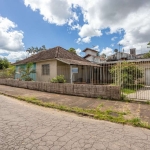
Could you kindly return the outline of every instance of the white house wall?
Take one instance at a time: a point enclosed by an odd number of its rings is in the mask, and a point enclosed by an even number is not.
[[[48,82],[53,78],[57,76],[57,60],[46,60],[48,61],[37,62],[36,65],[36,73],[37,81],[43,81]],[[45,64],[49,64],[50,66],[50,74],[48,75],[42,75],[42,65],[44,65]]]
[[[85,53],[86,55],[91,54],[89,55],[97,56],[97,52],[89,50],[86,50]]]
[[[90,56],[85,59],[92,62],[94,61],[94,57],[92,56]]]

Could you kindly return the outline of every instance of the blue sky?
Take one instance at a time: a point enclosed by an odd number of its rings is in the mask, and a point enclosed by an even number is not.
[[[25,50],[31,46],[35,47],[39,47],[45,45],[48,49],[57,46],[61,46],[68,50],[71,47],[76,48],[79,55],[83,56],[85,55],[81,51],[87,47],[91,48],[93,47],[97,50],[108,55],[113,54],[113,50],[118,47],[118,43],[122,44],[124,49],[128,52],[130,48],[136,47],[138,53],[147,51],[146,47],[146,43],[150,40],[150,26],[146,26],[150,23],[150,18],[147,18],[147,21],[141,21],[140,19],[144,18],[144,16],[150,16],[149,8],[150,4],[149,0],[144,0],[143,4],[138,0],[133,0],[136,4],[136,5],[128,0],[121,0],[123,1],[115,0],[113,3],[109,0],[104,1],[100,0],[93,0],[92,2],[89,0],[84,0],[82,1],[76,0],[18,0],[0,0],[0,57],[7,57],[11,61],[25,58],[26,56]]]

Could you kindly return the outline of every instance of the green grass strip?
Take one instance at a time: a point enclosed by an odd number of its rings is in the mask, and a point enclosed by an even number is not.
[[[125,119],[125,117],[123,117],[129,113],[127,112],[120,112],[112,110],[108,110],[104,111],[101,110],[101,105],[95,109],[85,109],[77,107],[70,107],[63,105],[56,104],[54,103],[44,102],[35,98],[36,97],[28,97],[14,96],[2,93],[1,94],[15,98],[30,103],[45,107],[57,109],[63,111],[69,112],[84,116],[88,116],[99,120],[104,120],[116,123],[131,125],[138,127],[142,127],[145,128],[150,129],[150,124],[143,122],[139,118]]]

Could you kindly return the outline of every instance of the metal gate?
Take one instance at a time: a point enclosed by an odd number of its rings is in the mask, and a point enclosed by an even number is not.
[[[146,61],[139,61],[129,62],[125,61],[127,62],[121,62],[120,65],[120,83],[122,94],[123,95],[127,97],[129,99],[139,100],[146,101],[150,101],[150,62]]]
[[[100,64],[100,66],[96,72],[98,72],[98,74],[96,74],[96,78],[94,75],[94,81],[100,81],[95,83],[99,84],[114,85],[121,86],[121,92],[122,96],[126,97],[129,99],[150,101],[150,59],[143,59],[137,60],[139,59],[135,60],[128,60],[104,62]],[[98,79],[97,77],[98,75]]]

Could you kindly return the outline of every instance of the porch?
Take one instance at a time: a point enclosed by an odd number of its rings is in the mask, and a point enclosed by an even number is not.
[[[58,60],[57,65],[57,75],[64,75],[65,79],[67,83],[84,84],[107,84],[112,83],[112,79],[110,74],[109,71],[109,70],[111,66],[102,66],[95,64],[92,63],[87,61],[88,62],[84,62],[73,60],[72,61],[64,59],[56,59]]]

